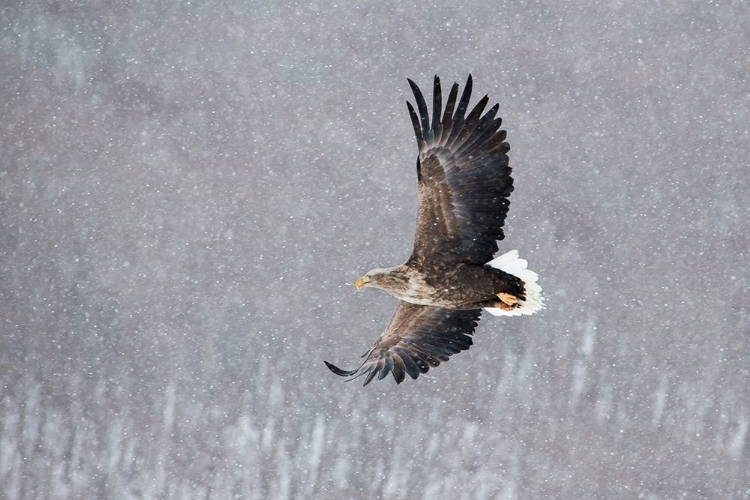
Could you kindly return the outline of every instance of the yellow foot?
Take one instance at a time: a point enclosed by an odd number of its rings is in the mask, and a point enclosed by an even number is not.
[[[510,294],[504,293],[500,293],[496,295],[505,305],[510,306],[511,309],[518,305],[518,300],[516,296]]]
[[[494,306],[499,309],[506,311],[512,311],[517,307],[516,305],[512,306],[505,303],[501,301],[494,302]]]

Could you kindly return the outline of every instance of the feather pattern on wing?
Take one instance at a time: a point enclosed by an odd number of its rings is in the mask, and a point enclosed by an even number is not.
[[[507,155],[510,148],[505,140],[506,132],[499,129],[503,120],[497,116],[499,105],[494,105],[482,116],[489,99],[485,95],[466,116],[472,89],[472,79],[470,75],[457,106],[458,84],[452,87],[440,122],[442,90],[437,75],[434,81],[433,114],[431,121],[423,94],[415,83],[409,80],[416,101],[417,109],[407,103],[419,150],[417,165],[419,186],[419,207],[414,249],[409,262],[424,266],[436,258],[456,262],[464,262],[481,265],[489,261],[498,249],[497,242],[505,237],[502,229],[509,205],[508,198],[514,187]]]
[[[401,383],[407,374],[413,379],[444,362],[452,355],[469,348],[472,344],[472,336],[482,311],[478,310],[451,310],[435,307],[417,305],[401,301],[388,327],[380,336],[360,367],[352,371],[343,370],[328,362],[324,362],[331,371],[340,376],[347,376],[352,380],[363,376],[365,386],[376,377],[381,380],[391,372],[397,383]]]

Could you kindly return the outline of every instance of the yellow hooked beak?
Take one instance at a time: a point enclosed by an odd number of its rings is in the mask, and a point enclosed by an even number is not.
[[[370,283],[371,281],[370,279],[364,276],[359,278],[358,278],[356,282],[355,281],[355,286],[357,290]]]

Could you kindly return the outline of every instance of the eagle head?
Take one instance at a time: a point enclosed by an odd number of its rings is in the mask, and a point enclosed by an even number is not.
[[[409,275],[402,268],[405,266],[396,266],[396,267],[384,269],[379,268],[371,270],[361,277],[355,282],[355,286],[358,290],[364,287],[370,286],[387,290],[392,290],[401,288],[408,284],[409,280]]]

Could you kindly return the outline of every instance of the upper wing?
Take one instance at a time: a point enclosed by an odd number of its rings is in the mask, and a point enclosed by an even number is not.
[[[355,378],[366,375],[365,386],[377,375],[379,381],[392,372],[395,380],[400,384],[407,373],[412,379],[445,361],[452,355],[469,348],[472,344],[472,335],[481,314],[481,310],[451,310],[435,307],[417,305],[401,301],[388,327],[379,337],[372,349],[365,354],[366,358],[359,368],[349,371],[343,370],[326,361],[326,366],[337,375]]]
[[[419,156],[417,162],[419,205],[415,243],[410,261],[423,263],[434,255],[482,265],[489,261],[498,249],[497,241],[504,238],[502,227],[509,207],[508,198],[514,187],[507,154],[510,148],[504,130],[499,130],[502,118],[496,117],[499,105],[495,105],[482,116],[489,97],[483,97],[469,114],[465,116],[472,90],[472,78],[470,74],[457,107],[458,84],[453,84],[441,119],[442,99],[440,81],[435,75],[432,121],[421,91],[413,81],[408,80],[415,97],[419,116],[411,104],[407,103],[419,149]]]

